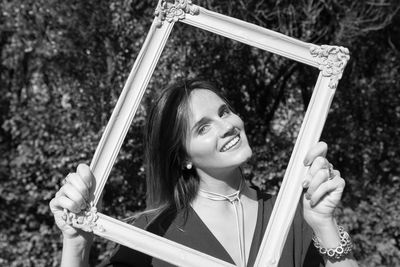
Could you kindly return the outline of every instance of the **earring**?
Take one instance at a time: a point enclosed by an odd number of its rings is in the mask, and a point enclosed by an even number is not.
[[[190,170],[191,168],[192,170],[192,166],[193,166],[191,162],[189,162],[186,164],[186,168]]]

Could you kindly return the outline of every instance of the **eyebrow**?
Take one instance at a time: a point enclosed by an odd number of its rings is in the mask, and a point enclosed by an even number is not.
[[[209,122],[211,120],[207,117],[203,117],[198,121],[196,122],[192,128],[192,132],[193,131],[199,127],[199,126]],[[218,115],[220,115],[222,111],[226,108],[229,108],[227,104],[226,103],[222,103],[224,104],[221,104],[217,111]]]

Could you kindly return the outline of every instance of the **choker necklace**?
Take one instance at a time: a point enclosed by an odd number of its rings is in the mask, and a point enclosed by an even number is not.
[[[244,214],[243,205],[240,196],[241,192],[243,188],[243,178],[242,178],[238,189],[236,192],[226,195],[224,195],[206,190],[202,189],[199,189],[198,194],[199,196],[215,201],[228,201],[233,206],[236,218],[236,222],[237,228],[238,238],[240,257],[241,261],[240,266],[246,267],[245,245],[244,240],[245,240],[244,235]],[[241,219],[240,215],[241,213]]]

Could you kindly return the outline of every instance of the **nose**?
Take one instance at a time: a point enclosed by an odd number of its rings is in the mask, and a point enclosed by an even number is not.
[[[220,128],[221,126],[220,133],[221,138],[223,138],[234,135],[237,133],[237,130],[235,126],[231,123],[227,121],[223,120],[221,122]]]

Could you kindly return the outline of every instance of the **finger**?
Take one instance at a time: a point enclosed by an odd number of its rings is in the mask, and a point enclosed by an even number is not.
[[[327,161],[324,157],[320,156],[316,158],[315,158],[312,163],[308,170],[305,178],[302,185],[303,185],[303,188],[307,188],[310,186],[312,179],[313,181],[313,176],[321,169],[327,168],[326,165],[327,165]]]
[[[56,221],[61,219],[62,221],[66,221],[67,218],[66,218],[64,210],[65,210],[64,205],[65,201],[60,203],[59,200],[59,198],[54,198],[49,202],[50,209],[54,216]]]
[[[339,176],[337,176],[333,179],[327,181],[321,184],[318,188],[313,194],[310,200],[310,203],[312,206],[315,205],[322,200],[325,196],[334,192],[341,195],[345,186],[345,180]],[[332,205],[336,205],[334,204],[332,203]],[[337,197],[340,198],[340,197],[341,196]]]
[[[315,175],[320,169],[325,169],[323,170],[327,171],[329,167],[329,163],[327,159],[325,157],[319,156],[315,158],[310,166],[308,171],[311,176],[311,177]]]
[[[67,182],[60,190],[60,194],[58,198],[61,198],[66,197],[75,203],[77,203],[75,205],[77,208],[73,210],[79,212],[79,211],[86,208],[87,207],[87,203],[82,195],[72,184],[68,183]]]
[[[58,206],[57,197],[55,197],[52,199],[51,200],[49,204],[50,210],[54,213],[61,209],[63,209],[62,207]]]
[[[329,176],[327,169],[319,169],[319,170],[313,177],[307,190],[305,194],[306,199],[310,200],[312,197],[314,193],[322,184],[328,180]]]
[[[82,177],[83,182],[85,183],[90,190],[88,191],[92,192],[93,188],[91,187],[95,185],[95,178],[88,165],[84,164],[80,163],[77,168],[77,172],[80,177]]]
[[[66,196],[64,195],[62,195],[58,197],[52,199],[50,203],[50,208],[53,214],[58,214],[64,210],[65,209],[66,209],[74,213],[79,213],[80,211],[80,207],[77,203]]]
[[[306,166],[310,166],[317,157],[320,156],[325,157],[327,152],[328,148],[327,144],[324,142],[319,142],[309,150],[304,160],[304,165]]]
[[[80,193],[84,198],[87,203],[89,202],[89,191],[90,189],[83,180],[83,178],[76,173],[70,173],[66,178],[67,183],[69,183],[75,187]]]

